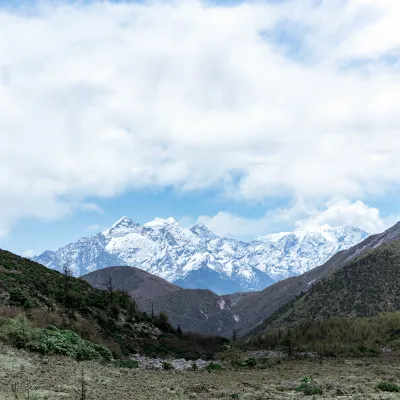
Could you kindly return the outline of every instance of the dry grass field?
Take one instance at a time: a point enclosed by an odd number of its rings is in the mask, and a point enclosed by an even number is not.
[[[396,356],[362,359],[327,359],[321,364],[316,360],[270,360],[260,367],[254,369],[244,368],[236,370],[227,368],[219,372],[195,371],[157,371],[125,369],[108,366],[93,362],[80,363],[65,357],[42,357],[29,353],[2,346],[0,350],[0,399],[85,399],[89,400],[132,399],[139,400],[166,399],[245,399],[249,400],[278,399],[322,398],[327,399],[400,399],[400,393],[381,392],[376,386],[382,381],[400,383],[400,359]],[[316,385],[323,390],[323,394],[307,396],[294,390],[305,376],[312,377]],[[87,397],[82,397],[82,368],[84,373],[83,386]]]

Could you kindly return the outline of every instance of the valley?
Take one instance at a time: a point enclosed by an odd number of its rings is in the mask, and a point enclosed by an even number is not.
[[[57,0],[0,0],[0,400],[400,400],[400,33],[400,0],[256,0]]]
[[[271,359],[256,368],[233,368],[226,366],[221,372],[193,371],[165,371],[117,368],[93,362],[78,362],[64,357],[54,356],[47,358],[2,346],[0,346],[0,400],[27,399],[81,399],[83,389],[87,399],[105,400],[114,399],[124,400],[133,399],[144,400],[199,399],[203,400],[220,399],[272,400],[308,398],[303,393],[295,390],[305,377],[311,377],[323,394],[309,397],[315,398],[366,400],[386,400],[398,398],[398,393],[381,391],[378,387],[383,382],[400,382],[399,361],[398,356],[384,356],[372,359],[325,359],[321,365],[317,360],[301,360]]]
[[[0,251],[1,306],[0,311],[0,373],[3,378],[0,388],[0,399],[27,398],[48,399],[67,398],[126,399],[130,398],[151,399],[299,399],[308,394],[335,399],[394,399],[400,390],[399,357],[400,330],[399,297],[400,223],[380,234],[370,236],[360,243],[336,254],[325,263],[300,275],[284,279],[262,290],[228,295],[217,295],[206,289],[185,289],[136,267],[122,266],[102,268],[79,278],[73,277],[66,267],[63,273],[5,251]]]

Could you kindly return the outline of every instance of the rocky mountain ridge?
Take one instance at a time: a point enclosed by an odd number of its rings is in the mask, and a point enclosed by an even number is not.
[[[68,266],[77,277],[109,266],[135,266],[184,288],[208,289],[218,294],[261,290],[278,281],[291,276],[296,276],[322,264],[339,251],[349,248],[366,238],[370,234],[358,228],[350,226],[333,228],[327,225],[317,229],[299,229],[293,232],[268,235],[247,243],[231,238],[219,237],[205,226],[200,224],[188,229],[181,226],[172,218],[164,219],[158,218],[148,223],[141,225],[124,216],[109,229],[94,236],[83,238],[56,251],[47,251],[32,259],[50,268],[60,270],[64,266]]]

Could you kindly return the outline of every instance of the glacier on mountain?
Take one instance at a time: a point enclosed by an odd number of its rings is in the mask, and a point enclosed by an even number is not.
[[[143,225],[139,224],[124,216],[109,229],[92,237],[85,237],[56,251],[46,251],[32,259],[50,268],[61,270],[64,266],[68,266],[76,276],[83,275],[94,270],[117,265],[135,266],[183,287],[209,289],[219,294],[246,291],[260,290],[279,280],[302,273],[322,264],[339,251],[344,250],[364,240],[369,234],[361,229],[351,226],[342,226],[333,228],[327,225],[319,228],[303,228],[290,232],[266,235],[248,243],[229,238],[220,237],[201,224],[196,225],[190,229],[183,228],[174,218],[163,219],[158,218]]]

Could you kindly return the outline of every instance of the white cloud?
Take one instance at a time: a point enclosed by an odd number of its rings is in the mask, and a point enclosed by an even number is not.
[[[378,233],[383,231],[392,225],[400,219],[400,216],[394,216],[382,217],[378,208],[368,206],[361,201],[350,202],[349,200],[337,198],[331,200],[326,203],[326,209],[320,211],[316,211],[310,215],[303,219],[296,221],[295,225],[298,227],[319,227],[326,224],[333,226],[346,225],[353,225],[372,233]]]
[[[29,249],[29,250],[24,251],[22,255],[24,257],[29,258],[33,257],[36,253],[35,254],[34,250]]]
[[[90,225],[87,227],[87,231],[92,232],[99,232],[103,229],[101,229],[101,225],[97,224],[92,224],[94,225]]]
[[[104,211],[98,204],[94,203],[84,203],[79,205],[79,209],[82,211],[87,212],[95,212],[103,214],[104,212]]]
[[[197,1],[178,0],[171,3],[162,2],[118,4],[102,3],[47,6],[31,15],[0,10],[0,212],[0,229],[5,232],[15,221],[23,217],[56,218],[72,212],[87,198],[116,195],[130,188],[173,186],[181,190],[200,189],[217,186],[228,194],[248,200],[261,200],[272,196],[300,194],[305,199],[328,199],[335,196],[364,200],[370,193],[381,194],[400,183],[400,113],[400,86],[398,62],[382,63],[380,58],[400,45],[397,27],[400,16],[399,0],[333,0],[316,6],[308,0],[300,0],[277,4],[252,3],[226,7],[205,6]],[[275,28],[283,22],[292,28],[286,34],[300,45],[300,57],[288,57],[275,38]],[[360,59],[369,61],[360,70],[357,63]]]
[[[248,218],[232,214],[228,212],[220,212],[213,216],[199,216],[196,223],[203,223],[218,235],[225,236],[231,235],[237,238],[245,240],[251,240],[258,236],[262,236],[271,233],[275,233],[280,230],[284,226],[290,230],[297,228],[316,228],[327,224],[334,227],[345,225],[350,225],[358,227],[372,233],[378,233],[383,231],[391,226],[400,220],[400,215],[394,215],[385,217],[381,216],[378,209],[367,205],[361,201],[352,202],[343,198],[335,198],[330,200],[321,208],[316,208],[312,205],[300,200],[290,208],[271,210],[259,218]]]
[[[261,236],[267,232],[269,228],[269,218],[265,216],[253,219],[243,217],[227,212],[222,211],[213,216],[201,216],[197,219],[197,223],[201,223],[207,226],[212,231],[218,235],[223,237],[232,236],[238,239],[253,239],[257,236]]]

